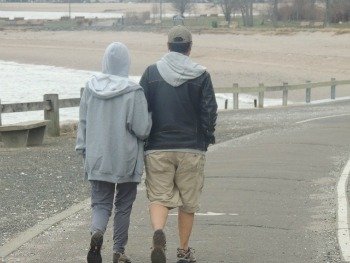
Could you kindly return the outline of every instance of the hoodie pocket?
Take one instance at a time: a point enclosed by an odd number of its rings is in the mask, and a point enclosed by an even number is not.
[[[87,168],[86,166],[88,172],[92,173],[96,171],[103,174],[111,174],[112,172],[112,165],[111,161],[107,158],[103,158],[103,156],[95,157],[97,156],[91,156],[87,158]]]

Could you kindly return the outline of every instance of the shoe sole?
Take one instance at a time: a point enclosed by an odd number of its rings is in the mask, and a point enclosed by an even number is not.
[[[97,247],[97,249],[101,249],[103,242],[103,234],[101,232],[97,232],[93,234],[91,238],[90,248],[94,248]]]
[[[151,262],[154,263],[166,263],[166,257],[164,249],[166,244],[166,240],[164,232],[161,230],[156,230],[153,237],[153,249],[151,253]]]

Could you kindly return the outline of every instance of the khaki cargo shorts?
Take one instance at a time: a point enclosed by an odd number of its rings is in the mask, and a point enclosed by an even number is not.
[[[145,155],[146,180],[145,183],[146,184],[147,196],[151,203],[158,203],[170,209],[178,207],[185,212],[190,213],[196,212],[199,208],[199,201],[204,182],[204,173],[205,155],[198,153],[191,153],[171,151],[159,151]]]

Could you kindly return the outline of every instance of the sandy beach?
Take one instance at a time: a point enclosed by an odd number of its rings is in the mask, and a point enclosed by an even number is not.
[[[334,77],[338,79],[350,79],[350,34],[336,35],[330,32],[301,32],[287,35],[259,34],[193,34],[193,50],[191,56],[195,61],[207,67],[212,76],[215,87],[227,87],[237,82],[241,86],[255,86],[261,83],[268,85],[276,85],[286,82],[292,84],[303,83],[308,80],[314,82],[327,81]],[[146,67],[156,61],[167,51],[166,44],[167,39],[166,33],[124,32],[72,31],[23,31],[7,30],[0,32],[0,60],[12,61],[24,63],[48,65],[87,70],[100,70],[101,59],[106,46],[113,41],[119,41],[124,43],[129,47],[132,58],[131,75],[141,75]],[[329,90],[321,88],[313,91],[312,99],[324,99],[329,97]],[[350,96],[350,87],[337,88],[337,96]],[[304,100],[304,91],[290,93],[290,98],[296,100]],[[269,93],[268,97],[280,97],[280,94]]]

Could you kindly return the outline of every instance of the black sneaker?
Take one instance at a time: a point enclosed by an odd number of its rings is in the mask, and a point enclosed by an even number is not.
[[[189,250],[186,250],[178,248],[177,251],[177,263],[191,263],[196,262],[196,258],[194,256],[194,249],[190,248],[187,249]]]
[[[102,263],[101,250],[102,245],[103,241],[103,233],[99,231],[96,231],[91,237],[90,249],[87,256],[87,263]]]
[[[151,254],[151,262],[154,263],[166,263],[166,257],[165,253],[166,245],[166,238],[164,233],[163,230],[159,229],[154,232],[153,239],[153,246]]]
[[[131,263],[131,259],[123,253],[118,252],[113,254],[113,263]]]

